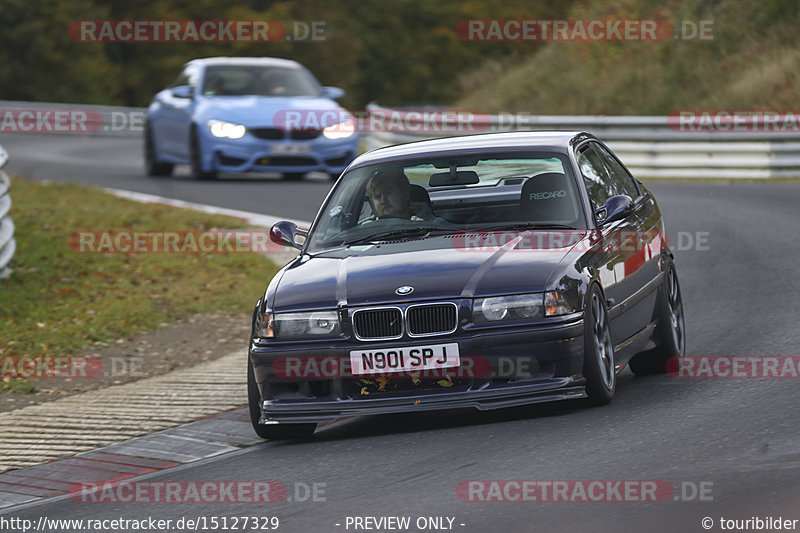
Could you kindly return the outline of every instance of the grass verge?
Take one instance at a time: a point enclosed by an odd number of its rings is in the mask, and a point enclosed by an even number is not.
[[[76,355],[91,342],[102,342],[154,329],[160,324],[196,313],[235,311],[249,313],[261,290],[279,268],[267,258],[257,253],[76,253],[67,245],[70,234],[76,231],[200,231],[246,227],[242,221],[228,217],[151,204],[142,204],[110,195],[99,189],[71,184],[43,183],[12,177],[11,193],[13,204],[11,215],[16,227],[17,251],[11,265],[13,272],[8,279],[0,280],[0,358],[6,362],[25,357]],[[27,386],[3,371],[0,390],[24,390]]]

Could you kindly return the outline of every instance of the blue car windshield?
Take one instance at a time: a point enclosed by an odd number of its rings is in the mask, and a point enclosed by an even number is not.
[[[338,246],[357,245],[401,238],[406,233],[410,239],[427,232],[435,234],[468,230],[530,227],[553,228],[585,228],[586,224],[575,180],[566,154],[527,152],[523,154],[473,154],[443,159],[417,159],[365,166],[350,170],[343,176],[312,227],[307,251],[311,253]]]
[[[275,66],[242,65],[207,66],[201,93],[205,96],[261,96],[284,97],[317,97],[321,95],[320,87],[312,77],[304,69]]]

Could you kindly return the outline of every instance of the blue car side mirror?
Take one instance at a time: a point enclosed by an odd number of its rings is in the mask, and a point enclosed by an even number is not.
[[[343,89],[336,87],[325,86],[327,87],[323,87],[323,92],[324,96],[330,99],[336,100],[344,97],[346,93]]]
[[[174,87],[171,91],[172,96],[179,98],[186,98],[190,99],[193,98],[193,87],[186,85],[182,85],[180,86]]]

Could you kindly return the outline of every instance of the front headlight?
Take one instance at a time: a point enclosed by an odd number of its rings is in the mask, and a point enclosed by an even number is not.
[[[474,299],[473,305],[473,322],[478,323],[492,322],[503,320],[514,320],[544,317],[543,310],[544,297],[543,293],[527,294]]]
[[[323,135],[329,139],[341,139],[350,137],[355,133],[356,129],[355,121],[347,120],[340,123],[323,128]]]
[[[271,338],[286,338],[312,336],[332,336],[340,334],[340,326],[337,311],[319,311],[307,313],[266,313],[262,316],[261,325],[261,336]]]
[[[223,137],[233,139],[238,139],[244,136],[246,132],[245,126],[224,121],[211,119],[211,120],[206,121],[212,135],[216,137]]]

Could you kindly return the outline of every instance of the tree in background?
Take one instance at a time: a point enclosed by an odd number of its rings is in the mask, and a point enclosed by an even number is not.
[[[214,56],[269,56],[295,59],[311,69],[324,85],[340,86],[348,92],[344,104],[357,109],[372,101],[395,105],[447,103],[458,96],[460,75],[487,62],[535,52],[540,43],[483,43],[462,41],[455,33],[459,20],[473,18],[554,18],[566,16],[574,0],[559,2],[554,6],[535,1],[471,0],[438,3],[424,0],[335,0],[323,3],[306,0],[177,0],[170,2],[150,0],[65,0],[51,3],[26,0],[4,0],[0,6],[0,20],[5,31],[0,32],[0,99],[143,106],[174,77],[183,63],[194,58]],[[325,21],[325,40],[313,42],[155,43],[87,43],[71,41],[67,31],[70,22],[83,19],[193,20],[244,20]]]

